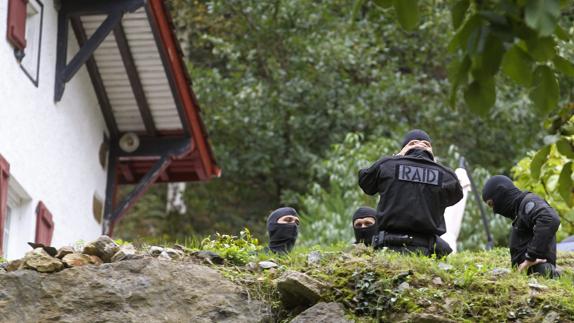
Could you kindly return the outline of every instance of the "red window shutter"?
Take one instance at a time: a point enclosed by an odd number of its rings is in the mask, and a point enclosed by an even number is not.
[[[2,255],[3,249],[4,226],[7,209],[7,203],[9,172],[9,165],[7,161],[0,155],[0,255]]]
[[[40,201],[36,209],[37,218],[36,225],[36,230],[35,243],[41,243],[48,246],[51,244],[52,237],[54,228],[54,224],[52,219],[52,215],[46,207],[43,202]]]
[[[7,37],[11,44],[16,48],[22,50],[26,47],[26,30],[27,6],[28,0],[9,0],[8,7],[8,16]]]

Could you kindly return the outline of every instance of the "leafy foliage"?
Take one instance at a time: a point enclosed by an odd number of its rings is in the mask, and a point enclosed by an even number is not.
[[[244,265],[255,256],[257,252],[261,251],[262,247],[257,239],[253,237],[248,229],[244,228],[238,236],[216,233],[214,238],[206,237],[201,243],[201,249],[215,252],[233,264],[240,265]]]
[[[396,152],[396,142],[383,138],[367,143],[363,142],[361,135],[354,133],[349,133],[341,144],[333,145],[331,151],[324,160],[315,167],[315,178],[306,194],[297,196],[302,209],[303,222],[301,226],[302,233],[299,242],[304,245],[329,245],[340,241],[353,242],[352,222],[351,218],[356,209],[361,206],[376,207],[377,197],[370,197],[363,193],[358,185],[357,176],[359,169],[366,167],[379,158]],[[324,187],[317,183],[326,182]]]
[[[543,197],[558,211],[562,219],[562,234],[572,234],[574,230],[574,179],[572,174],[574,155],[574,104],[568,104],[558,114],[545,122],[549,134],[545,139],[546,145],[523,159],[513,168],[513,173],[519,187],[530,190]]]
[[[561,13],[569,14],[572,7],[571,1],[549,0],[538,0],[516,1],[510,0],[486,1],[452,0],[450,7],[454,33],[449,44],[449,51],[459,57],[451,62],[449,70],[449,78],[451,82],[451,106],[455,108],[457,91],[462,87],[465,102],[469,109],[485,117],[495,105],[497,91],[495,78],[499,71],[502,61],[502,71],[519,84],[528,88],[535,110],[544,115],[557,108],[560,96],[558,80],[555,74],[560,71],[567,75],[572,73],[574,65],[557,52],[559,41],[569,41],[570,37],[560,24]],[[414,31],[418,25],[421,7],[436,6],[437,1],[401,1],[395,0],[393,5],[398,21],[405,30]],[[372,2],[376,5],[369,10],[378,13],[385,8],[376,1]],[[364,4],[364,0],[356,0],[355,7]],[[534,78],[530,80],[533,72]]]

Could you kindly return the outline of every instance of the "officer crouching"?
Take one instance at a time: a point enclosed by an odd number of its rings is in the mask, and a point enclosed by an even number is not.
[[[519,190],[507,176],[497,175],[490,178],[485,185],[482,192],[483,201],[497,213],[513,221],[509,245],[512,265],[520,271],[525,271],[529,274],[535,273],[554,278],[559,276],[556,266],[556,233],[560,225],[560,218],[556,212],[545,200],[533,193]]]
[[[427,133],[421,130],[416,129],[407,133],[403,139],[401,151],[396,156],[382,158],[368,168],[359,171],[359,185],[366,194],[373,195],[379,192],[380,198],[377,209],[379,216],[379,234],[374,237],[372,242],[375,249],[385,247],[389,249],[401,252],[414,252],[441,257],[451,254],[452,250],[446,242],[439,237],[447,231],[444,218],[444,209],[455,204],[463,197],[462,188],[454,172],[446,167],[435,162],[432,151],[431,138]]]

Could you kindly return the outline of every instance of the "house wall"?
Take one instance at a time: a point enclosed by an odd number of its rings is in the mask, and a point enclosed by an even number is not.
[[[1,0],[0,8],[0,152],[10,164],[10,174],[30,198],[12,209],[7,255],[9,259],[20,257],[31,248],[25,242],[34,241],[36,221],[35,207],[42,200],[52,213],[55,226],[52,243],[56,247],[96,238],[101,231],[101,226],[94,218],[92,210],[92,200],[95,192],[101,197],[105,196],[106,172],[99,163],[99,148],[106,130],[97,100],[84,66],[67,85],[63,98],[58,104],[54,102],[54,86],[57,34],[57,11],[52,0],[42,0],[44,11],[39,84],[37,88],[21,69],[15,58],[12,47],[6,39],[6,29],[8,0]],[[70,30],[69,59],[77,50],[77,43]]]

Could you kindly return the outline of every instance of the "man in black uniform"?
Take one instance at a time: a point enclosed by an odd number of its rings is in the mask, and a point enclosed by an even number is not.
[[[270,214],[267,220],[267,226],[269,237],[269,242],[268,249],[275,253],[287,253],[291,251],[295,244],[298,234],[299,217],[297,211],[290,207],[284,207],[277,209]]]
[[[553,208],[543,199],[533,193],[519,190],[507,176],[497,175],[490,178],[486,183],[482,192],[482,199],[497,213],[512,220],[512,229],[510,239],[511,264],[521,271],[526,270],[528,274],[537,273],[551,277],[557,276],[556,267],[556,232],[560,224],[560,218]]]
[[[379,214],[379,227],[380,233],[375,237],[373,244],[375,248],[385,247],[402,252],[421,252],[427,255],[434,254],[440,257],[448,255],[453,250],[440,237],[446,230],[444,215],[445,208],[456,204],[463,196],[462,188],[454,172],[447,168],[435,162],[432,150],[431,139],[427,133],[421,130],[416,129],[407,133],[404,138],[401,151],[396,156],[383,158],[368,168],[359,171],[359,184],[365,193],[371,195],[380,193],[380,199],[377,210]]]
[[[359,207],[355,212],[352,217],[353,225],[353,229],[355,234],[356,242],[354,243],[363,243],[368,246],[371,246],[372,238],[378,233],[377,218],[377,213],[375,209],[368,207]]]

